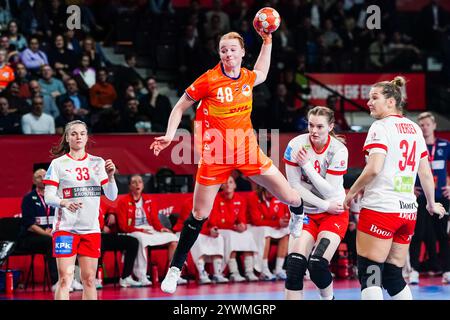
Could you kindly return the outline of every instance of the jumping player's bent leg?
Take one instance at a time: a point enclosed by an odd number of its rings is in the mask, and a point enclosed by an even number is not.
[[[289,210],[291,214],[291,217],[289,225],[291,235],[297,239],[300,235],[303,224],[303,207],[300,193],[291,187],[286,179],[276,167],[273,165],[262,174],[249,177],[258,184],[264,187],[278,199],[289,206]]]
[[[412,294],[409,287],[404,279],[402,275],[402,267],[404,266],[409,249],[409,243],[399,243],[394,241],[390,250],[389,255],[384,265],[382,284],[385,289],[386,289],[393,300],[413,300]]]
[[[182,267],[187,258],[188,253],[197,239],[203,225],[210,213],[217,193],[220,187],[220,185],[205,186],[197,183],[195,187],[194,196],[193,212],[184,223],[180,236],[180,238],[167,274],[161,284],[161,290],[167,293],[174,293],[176,290],[178,280],[181,274]]]

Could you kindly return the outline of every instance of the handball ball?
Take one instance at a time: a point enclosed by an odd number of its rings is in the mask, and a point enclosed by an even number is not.
[[[258,11],[253,21],[254,28],[258,31],[263,31],[267,33],[271,33],[277,30],[281,22],[281,18],[278,12],[274,9],[270,7],[264,7]]]

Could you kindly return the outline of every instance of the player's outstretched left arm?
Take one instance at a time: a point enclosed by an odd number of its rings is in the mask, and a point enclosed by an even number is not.
[[[256,74],[256,79],[254,85],[255,86],[265,81],[267,77],[270,66],[271,57],[272,43],[272,33],[267,33],[263,31],[257,31],[263,40],[263,43],[261,48],[260,53],[256,62],[253,70]]]

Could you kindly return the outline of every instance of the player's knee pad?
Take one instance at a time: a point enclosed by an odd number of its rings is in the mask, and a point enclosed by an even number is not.
[[[203,225],[206,221],[208,219],[197,220],[199,219],[194,218],[193,214],[191,213],[184,223],[184,226],[190,229],[191,230],[200,232],[201,229]]]
[[[384,264],[383,263],[379,263],[358,255],[357,257],[358,275],[359,281],[361,285],[361,290],[362,290],[368,287],[375,286],[382,287],[382,276]]]
[[[296,253],[292,253],[287,256],[286,261],[286,275],[287,277],[285,283],[285,288],[289,290],[298,291],[303,289],[303,280],[307,267],[307,261],[306,257],[300,254]]]
[[[388,292],[390,296],[394,296],[403,290],[407,284],[403,277],[402,272],[402,268],[401,268],[389,263],[384,263],[384,269],[382,275],[382,285]]]
[[[331,273],[329,269],[329,265],[328,261],[324,258],[316,255],[312,255],[309,260],[308,264],[308,268],[311,280],[319,289],[325,289],[330,285],[332,281],[332,277]]]

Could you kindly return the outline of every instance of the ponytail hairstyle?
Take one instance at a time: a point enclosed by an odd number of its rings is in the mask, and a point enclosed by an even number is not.
[[[69,152],[70,151],[70,147],[68,141],[67,142],[67,137],[72,126],[75,125],[80,124],[82,125],[88,130],[86,123],[77,119],[66,124],[63,135],[62,136],[60,140],[58,145],[52,147],[50,151],[51,155],[54,157],[58,157],[63,155]]]
[[[405,78],[401,76],[396,76],[393,80],[389,81],[385,81],[379,82],[373,85],[373,87],[377,87],[382,88],[382,94],[386,99],[390,98],[394,98],[396,103],[395,107],[399,113],[403,113],[403,106],[405,101],[402,90],[405,86],[406,82]]]
[[[307,120],[312,115],[318,116],[322,116],[326,117],[327,121],[330,126],[335,124],[335,120],[334,111],[331,109],[327,107],[321,106],[317,106],[309,110],[307,116]],[[332,129],[329,134],[341,142],[345,144],[345,137],[341,135],[337,135],[334,130],[335,129]]]

